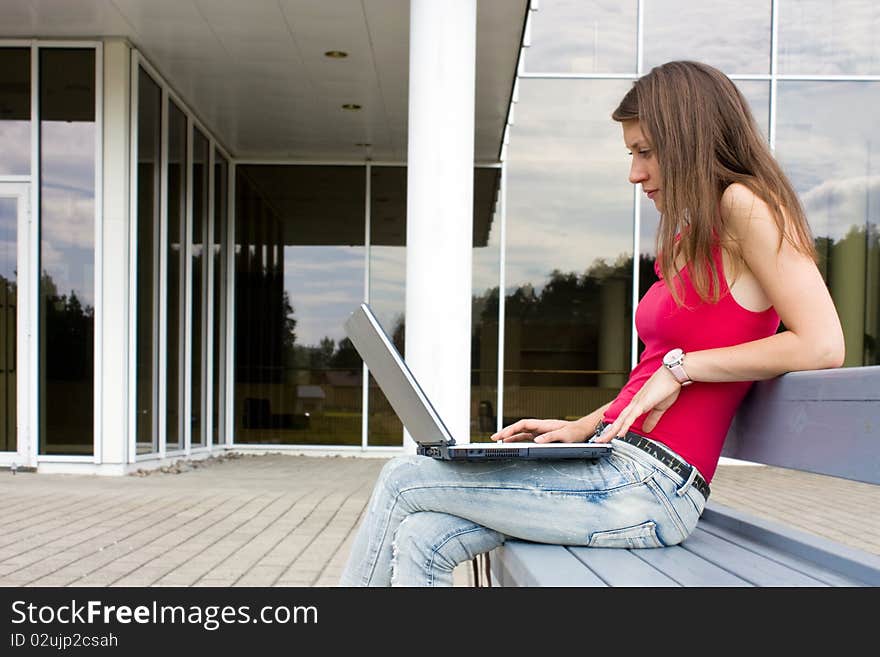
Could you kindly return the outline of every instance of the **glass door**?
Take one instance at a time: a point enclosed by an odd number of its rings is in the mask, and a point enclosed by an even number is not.
[[[29,360],[28,327],[30,322],[28,307],[28,232],[30,213],[30,184],[21,182],[0,182],[0,466],[31,466],[35,464],[35,452],[29,430]]]

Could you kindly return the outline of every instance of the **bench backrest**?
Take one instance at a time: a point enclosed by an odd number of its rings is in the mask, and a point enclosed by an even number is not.
[[[880,366],[787,373],[774,379],[757,382],[744,400],[732,424],[726,440],[723,456],[872,483],[880,485]]]

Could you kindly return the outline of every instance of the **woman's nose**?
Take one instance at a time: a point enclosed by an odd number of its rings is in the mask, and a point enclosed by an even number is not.
[[[641,167],[634,161],[633,162],[630,169],[629,180],[632,184],[643,182],[647,179],[646,171]]]

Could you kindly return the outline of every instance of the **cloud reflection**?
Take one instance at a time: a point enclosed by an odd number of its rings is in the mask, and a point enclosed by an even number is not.
[[[627,178],[629,162],[620,127],[609,116],[631,84],[627,81],[522,79],[509,150],[507,213],[507,289],[528,283],[540,288],[553,270],[584,272],[595,260],[615,261],[619,255],[632,251],[632,190]]]
[[[637,2],[633,0],[622,2],[618,0],[595,0],[588,2],[581,0],[542,0],[538,11],[532,13],[532,44],[525,53],[525,69],[530,72],[574,72],[581,73],[612,72],[617,73],[636,72],[636,48]]]
[[[880,74],[880,41],[876,38],[880,28],[880,6],[872,0],[800,0],[796,2],[781,2],[779,13],[779,68],[781,74],[814,74],[865,75]]]
[[[0,120],[0,152],[2,156],[0,160],[0,175],[30,175],[30,152],[31,148],[30,137],[30,121],[20,121]]]
[[[644,30],[644,71],[668,61],[684,59],[696,59],[719,68],[729,74],[770,73],[771,0],[706,0],[697,3],[690,0],[651,0],[645,3]]]

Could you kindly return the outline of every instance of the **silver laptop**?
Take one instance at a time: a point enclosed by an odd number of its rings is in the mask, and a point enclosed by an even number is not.
[[[417,453],[443,460],[479,460],[521,458],[532,459],[596,459],[611,453],[611,443],[546,443],[538,444],[531,442],[457,444],[368,305],[363,302],[345,322],[346,333],[363,359],[389,401],[395,412],[418,445]]]

